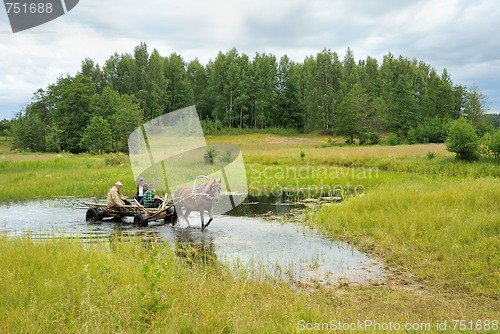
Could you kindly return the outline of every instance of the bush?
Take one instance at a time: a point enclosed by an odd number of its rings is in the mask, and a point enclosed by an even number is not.
[[[208,148],[205,153],[204,156],[204,160],[205,164],[214,164],[217,155],[217,151],[213,148]]]
[[[404,139],[405,143],[412,145],[417,143],[417,134],[415,128],[410,128],[412,129],[409,129]]]
[[[462,117],[451,124],[446,144],[448,151],[456,153],[457,158],[464,160],[473,160],[477,159],[478,155],[479,145],[479,140],[476,131],[475,127],[464,118]]]
[[[479,154],[486,157],[491,157],[493,154],[492,149],[491,151],[493,136],[489,133],[485,133],[481,140],[480,139],[479,150]]]
[[[444,143],[447,137],[448,127],[447,123],[443,120],[438,118],[433,118],[425,121],[417,126],[414,130],[414,138],[417,143]]]
[[[388,137],[387,138],[387,142],[388,144],[393,146],[398,145],[400,145],[402,141],[400,137],[395,133],[389,133]]]
[[[494,157],[498,158],[496,159],[500,158],[500,130],[497,130],[493,136],[492,137],[491,143],[490,145],[490,149]]]
[[[435,152],[429,151],[426,155],[429,160],[431,160],[435,158],[436,157],[436,153]]]
[[[360,140],[360,145],[375,145],[380,143],[380,135],[376,132],[364,132],[362,133],[361,133],[359,138]]]
[[[129,162],[129,156],[122,153],[111,153],[105,155],[105,165],[108,166],[113,166],[117,165],[128,164]]]

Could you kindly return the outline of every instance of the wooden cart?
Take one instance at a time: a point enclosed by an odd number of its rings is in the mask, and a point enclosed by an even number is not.
[[[134,223],[136,227],[147,227],[150,221],[164,220],[165,223],[174,225],[177,221],[177,215],[173,201],[169,199],[168,201],[166,196],[162,204],[159,208],[145,208],[135,201],[135,204],[123,206],[124,207],[111,207],[104,203],[100,203],[95,200],[94,202],[82,202],[88,208],[86,214],[86,222],[95,222],[100,221],[104,218],[113,218],[134,217]]]

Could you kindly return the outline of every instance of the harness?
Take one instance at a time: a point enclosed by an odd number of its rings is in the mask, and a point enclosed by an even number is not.
[[[191,195],[196,201],[198,196],[202,196],[207,197],[210,199],[214,198],[213,194],[212,194],[205,192],[207,182],[201,184],[197,186],[196,186],[198,179],[203,178],[207,180],[208,181],[210,181],[210,178],[204,175],[200,175],[196,177],[194,181],[192,190]],[[212,190],[211,187],[210,190]]]

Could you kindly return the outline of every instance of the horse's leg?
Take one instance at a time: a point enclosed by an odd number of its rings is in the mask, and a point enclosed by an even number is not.
[[[203,226],[203,223],[202,226],[202,231],[208,227],[212,221],[213,220],[212,209],[210,209],[208,210],[210,219],[209,220],[206,225]]]
[[[183,216],[189,227],[191,227],[191,225],[188,219],[188,217],[191,212],[191,210],[188,210],[186,207],[185,212]]]
[[[201,228],[203,232],[204,229],[204,210],[202,209],[199,210],[201,222]]]

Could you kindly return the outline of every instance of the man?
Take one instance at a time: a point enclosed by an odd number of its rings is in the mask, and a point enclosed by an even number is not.
[[[155,192],[156,188],[154,184],[150,184],[149,188],[144,194],[143,200],[143,204],[145,208],[158,208],[160,205],[162,201],[161,200],[158,196],[153,193]]]
[[[149,188],[147,184],[144,183],[144,179],[143,177],[139,177],[137,187],[137,192],[135,197],[134,195],[134,199],[136,199],[139,204],[143,205],[143,198],[144,194],[148,189]]]
[[[113,207],[122,207],[129,204],[131,203],[127,201],[125,197],[121,196],[120,191],[120,190],[123,185],[120,181],[117,181],[113,187],[109,190],[107,197],[107,202],[108,206]]]

